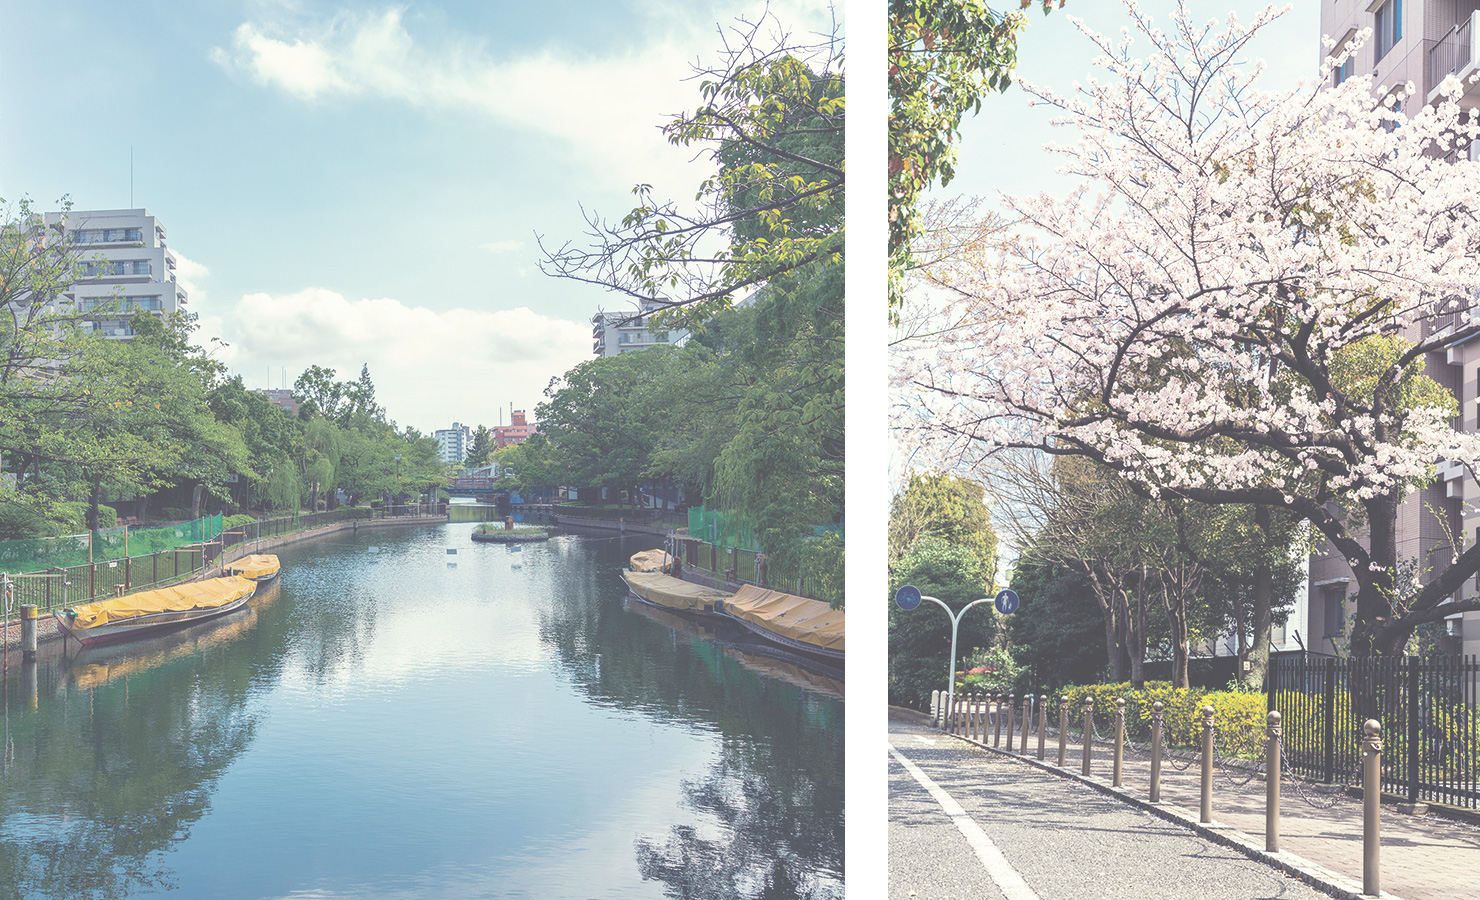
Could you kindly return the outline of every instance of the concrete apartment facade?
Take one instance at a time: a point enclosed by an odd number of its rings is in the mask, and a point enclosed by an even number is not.
[[[472,430],[469,426],[454,421],[449,429],[434,430],[433,437],[438,441],[440,458],[445,462],[455,465],[459,465],[466,460],[472,444],[473,437]]]
[[[593,354],[602,357],[608,357],[656,346],[681,346],[689,339],[690,333],[684,330],[656,331],[648,329],[647,318],[657,310],[656,306],[645,304],[640,312],[623,314],[599,313],[592,317]]]
[[[1362,29],[1372,29],[1372,35],[1330,79],[1333,85],[1356,74],[1372,74],[1376,91],[1386,95],[1411,83],[1417,92],[1400,107],[1410,116],[1438,96],[1438,86],[1450,72],[1464,76],[1476,71],[1474,35],[1480,24],[1480,0],[1321,0],[1321,33],[1336,41],[1334,52],[1342,51]],[[1397,531],[1399,557],[1418,565],[1420,573],[1448,563],[1457,536],[1480,541],[1480,485],[1463,465],[1440,460],[1434,482],[1408,496],[1401,508]],[[1356,586],[1345,560],[1328,545],[1317,549],[1310,559],[1307,613],[1301,629],[1307,649],[1329,653],[1338,648],[1340,638],[1353,612]],[[1453,425],[1469,433],[1480,427],[1480,337],[1474,334],[1426,357],[1426,374],[1454,394],[1462,410]],[[1465,654],[1480,654],[1480,612],[1447,617],[1444,624],[1453,648]],[[1410,335],[1416,339],[1461,326],[1456,320],[1425,323],[1423,333]],[[1480,591],[1474,579],[1455,595],[1457,599],[1474,597]],[[1471,87],[1463,103],[1480,108],[1480,89]]]
[[[47,226],[61,226],[67,239],[76,247],[84,265],[84,276],[65,293],[68,299],[83,311],[96,311],[83,326],[113,338],[127,338],[133,334],[129,321],[136,312],[144,311],[162,317],[183,308],[189,296],[176,279],[177,258],[168,248],[164,226],[144,209],[78,210],[46,213],[43,218]]]

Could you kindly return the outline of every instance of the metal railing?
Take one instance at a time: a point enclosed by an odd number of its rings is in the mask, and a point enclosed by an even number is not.
[[[1474,24],[1480,13],[1472,13],[1453,28],[1429,49],[1427,64],[1427,97],[1432,100],[1441,81],[1449,75],[1461,73],[1474,62],[1473,45]]]
[[[1476,715],[1477,690],[1480,686],[1480,664],[1474,656],[1424,660],[1409,657],[1353,659],[1302,657],[1272,659],[1269,675],[1269,708],[1283,716],[1283,742],[1292,773],[1332,785],[1350,777],[1359,760],[1363,723],[1370,718],[1388,723],[1381,776],[1383,789],[1412,803],[1429,802],[1480,809],[1480,722]]]

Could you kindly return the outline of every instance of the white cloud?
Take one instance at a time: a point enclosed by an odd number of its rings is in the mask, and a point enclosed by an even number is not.
[[[210,55],[222,67],[247,73],[256,83],[277,88],[306,102],[338,97],[390,100],[421,108],[466,110],[530,132],[555,136],[601,177],[618,177],[623,185],[638,180],[652,182],[656,159],[664,169],[685,169],[692,154],[670,148],[657,129],[666,116],[697,103],[694,85],[684,82],[695,50],[664,39],[605,57],[558,55],[548,50],[517,58],[497,58],[469,42],[433,47],[418,41],[406,30],[399,8],[371,14],[346,14],[295,34],[269,33],[269,27],[248,21],[236,29],[230,49],[215,48]]]
[[[171,250],[176,260],[176,267],[174,273],[179,283],[185,290],[188,296],[187,303],[197,303],[205,298],[204,281],[209,275],[210,271],[208,267],[185,256],[177,250]]]
[[[357,378],[361,366],[368,363],[379,401],[401,426],[412,425],[424,432],[448,426],[453,420],[471,424],[497,424],[500,409],[511,403],[532,413],[550,379],[591,355],[590,324],[552,318],[527,308],[493,311],[454,309],[439,312],[423,307],[410,307],[393,298],[351,300],[332,290],[312,288],[287,295],[256,293],[244,296],[228,314],[202,318],[201,340],[218,335],[230,345],[216,356],[253,387],[281,385],[281,369],[286,369],[288,383],[312,364],[336,369],[341,381]]]
[[[498,254],[514,252],[518,252],[525,249],[526,243],[521,240],[504,240],[502,241],[495,241],[482,244],[481,248],[491,253]]]

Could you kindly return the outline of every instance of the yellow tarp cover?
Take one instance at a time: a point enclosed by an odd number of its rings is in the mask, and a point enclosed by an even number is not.
[[[240,576],[228,576],[137,593],[123,597],[81,605],[71,608],[77,613],[72,627],[91,628],[148,614],[219,607],[252,593],[256,587],[256,583]]]
[[[624,571],[623,576],[634,593],[649,602],[672,609],[703,611],[706,606],[713,607],[717,601],[728,601],[731,595],[725,592],[658,573],[647,573]]]
[[[635,553],[630,559],[630,569],[635,572],[667,572],[671,566],[672,557],[662,549],[654,549]]]
[[[246,578],[255,579],[267,576],[279,571],[280,563],[277,556],[269,554],[254,554],[249,555],[229,564],[229,568],[236,570]]]
[[[752,622],[781,636],[832,651],[844,652],[845,624],[844,610],[831,608],[824,602],[782,593],[744,584],[725,604],[725,611],[736,618]]]

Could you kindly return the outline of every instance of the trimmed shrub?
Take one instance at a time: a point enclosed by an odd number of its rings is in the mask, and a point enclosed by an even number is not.
[[[1163,739],[1166,746],[1195,750],[1201,747],[1202,707],[1213,705],[1217,745],[1224,755],[1250,756],[1262,753],[1265,734],[1266,699],[1261,693],[1213,691],[1198,688],[1176,689],[1168,682],[1148,682],[1139,691],[1129,683],[1065,687],[1054,697],[1065,696],[1069,699],[1071,722],[1080,721],[1085,698],[1093,695],[1096,726],[1102,734],[1110,733],[1105,723],[1113,722],[1117,698],[1126,699],[1126,731],[1128,739],[1141,743],[1150,741],[1154,702],[1160,701],[1164,704]]]

